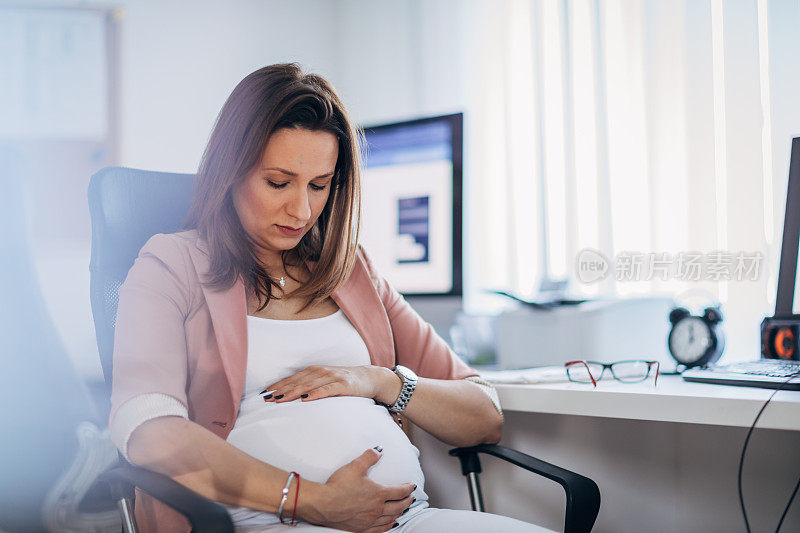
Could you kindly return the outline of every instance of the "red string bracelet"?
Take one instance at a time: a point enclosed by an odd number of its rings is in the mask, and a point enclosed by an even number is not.
[[[297,507],[299,496],[300,478],[300,474],[294,473],[296,474],[297,482],[295,498],[295,501],[293,511],[291,519],[291,525],[295,525],[295,519]]]

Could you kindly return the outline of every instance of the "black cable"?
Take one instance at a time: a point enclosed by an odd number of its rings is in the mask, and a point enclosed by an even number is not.
[[[778,533],[786,516],[794,498],[798,492],[798,488],[800,488],[800,478],[798,478],[798,483],[796,484],[793,492],[782,515],[775,533]]]
[[[759,411],[748,431],[740,457],[738,472],[738,495],[747,533],[751,533],[750,529],[743,497],[742,482],[743,462],[750,438],[758,421],[766,408],[776,394],[781,390],[791,381],[796,377],[800,376],[800,372],[797,372],[784,381],[769,397]],[[776,530],[778,532],[800,485],[800,480],[798,480],[798,484],[795,488],[786,507]]]

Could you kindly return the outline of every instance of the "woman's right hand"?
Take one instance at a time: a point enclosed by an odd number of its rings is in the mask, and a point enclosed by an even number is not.
[[[382,485],[374,482],[366,476],[368,469],[380,460],[382,453],[373,448],[367,450],[357,458],[334,472],[325,484],[318,484],[309,491],[301,490],[299,516],[311,523],[348,531],[374,533],[389,531],[399,516],[413,503],[414,499],[411,495],[416,487],[413,483],[394,485]]]

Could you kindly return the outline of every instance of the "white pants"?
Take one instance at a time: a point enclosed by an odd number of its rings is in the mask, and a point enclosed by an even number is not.
[[[552,530],[500,515],[470,511],[430,508],[426,508],[415,515],[401,525],[388,531],[399,533],[439,533],[451,531],[457,531],[461,533],[484,533],[488,531],[507,533],[552,533]],[[278,524],[270,526],[236,528],[236,533],[334,533],[342,531],[340,530],[303,523],[293,526]]]

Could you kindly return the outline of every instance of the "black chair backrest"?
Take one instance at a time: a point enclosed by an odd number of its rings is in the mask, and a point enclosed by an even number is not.
[[[92,228],[92,237],[90,271],[90,296],[98,346],[106,386],[110,393],[112,380],[114,331],[118,300],[118,291],[141,248],[149,238],[158,233],[172,233],[180,230],[190,207],[195,174],[165,173],[118,167],[107,167],[92,176],[88,191],[88,197]]]

